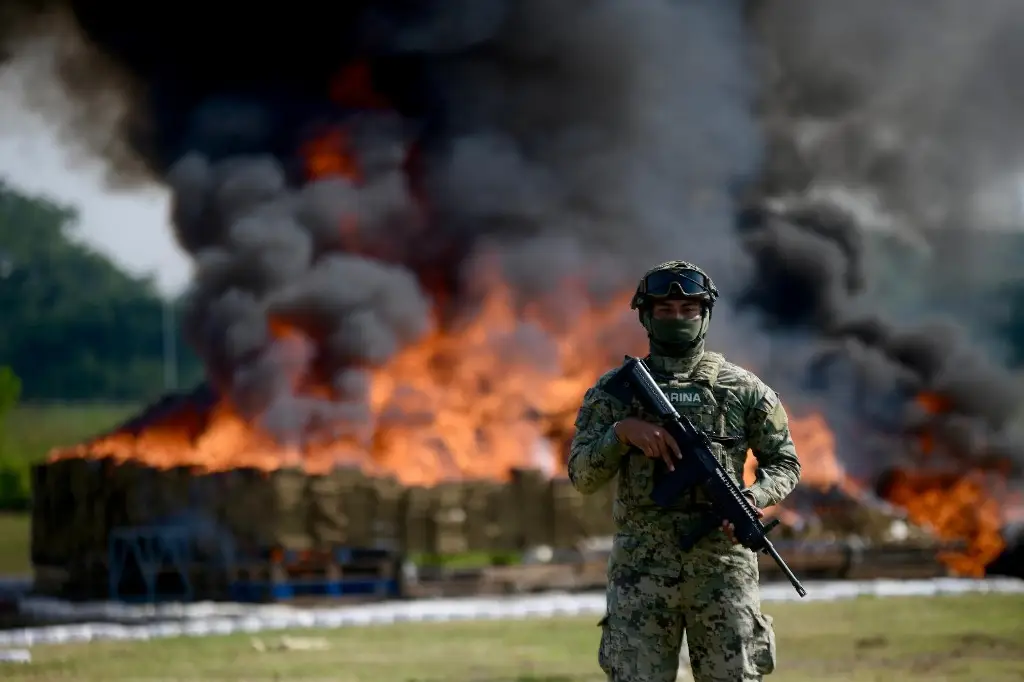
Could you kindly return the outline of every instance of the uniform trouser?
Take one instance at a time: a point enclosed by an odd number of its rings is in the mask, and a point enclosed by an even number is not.
[[[751,551],[732,545],[723,537],[708,537],[691,551],[683,555],[682,567],[646,561],[644,556],[621,558],[610,563],[607,597],[607,615],[603,625],[599,661],[610,682],[670,682],[676,679],[683,636],[686,632],[692,670],[695,682],[753,682],[774,671],[776,659],[775,637],[771,618],[760,611],[757,560]]]

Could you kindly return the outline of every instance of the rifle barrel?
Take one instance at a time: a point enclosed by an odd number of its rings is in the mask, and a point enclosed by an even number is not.
[[[777,551],[772,543],[766,539],[764,552],[773,559],[782,571],[801,598],[805,597],[807,593],[800,581],[788,566],[785,561]]]

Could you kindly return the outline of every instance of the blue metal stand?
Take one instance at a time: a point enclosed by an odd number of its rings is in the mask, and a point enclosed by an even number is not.
[[[142,576],[145,592],[141,599],[152,602],[168,599],[191,601],[194,594],[189,572],[192,560],[193,534],[187,527],[151,527],[129,528],[112,530],[110,534],[108,555],[109,559],[109,599],[126,602],[121,593],[125,570],[134,561]],[[182,588],[178,593],[158,593],[157,580],[160,574],[170,573],[179,580]]]
[[[232,584],[230,588],[232,601],[245,602],[285,601],[300,596],[327,596],[332,597],[357,596],[395,597],[399,596],[398,582],[392,579],[357,578],[342,579],[293,579],[281,582],[265,581],[241,581]]]
[[[229,593],[233,601],[244,602],[286,601],[299,596],[324,596],[335,597],[360,595],[360,596],[395,597],[399,596],[399,583],[394,577],[365,575],[357,577],[345,576],[345,566],[349,565],[360,550],[347,548],[336,548],[330,552],[332,561],[341,571],[341,576],[334,576],[325,571],[319,575],[296,577],[282,575],[278,577],[271,575],[264,579],[250,577],[232,582],[229,587]],[[287,566],[299,563],[301,553],[287,550],[282,555],[280,565]]]

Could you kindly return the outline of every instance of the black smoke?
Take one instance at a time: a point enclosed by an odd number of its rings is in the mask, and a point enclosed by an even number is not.
[[[581,314],[630,288],[643,270],[668,257],[687,257],[715,272],[738,271],[729,288],[737,289],[743,256],[732,230],[734,191],[755,173],[759,145],[741,1],[524,0],[385,0],[291,5],[234,13],[188,2],[130,6],[70,0],[21,4],[24,10],[7,28],[2,41],[18,68],[53,72],[69,96],[60,115],[52,101],[30,100],[63,122],[66,137],[112,158],[112,174],[122,182],[150,178],[171,186],[175,235],[196,263],[186,329],[213,382],[243,410],[291,442],[344,434],[369,438],[370,373],[438,326],[457,326],[486,296],[496,267],[521,302],[544,301],[540,315],[485,341],[497,356],[512,347],[556,375],[567,369],[550,365],[555,336]],[[343,126],[362,175],[308,181],[300,149],[317,135]],[[626,306],[614,342],[592,337],[584,353],[605,352],[611,365],[627,342],[643,336]],[[339,73],[352,66],[368,75],[360,100],[337,96]],[[327,393],[304,390],[311,376]],[[727,336],[727,301],[719,322]],[[532,404],[529,395],[508,402]]]
[[[844,459],[855,473],[872,476],[894,465],[926,435],[936,448],[928,463],[941,467],[990,466],[1020,474],[1024,456],[1019,427],[1024,396],[1020,380],[998,354],[1006,342],[994,332],[991,313],[1001,284],[1020,279],[1012,259],[994,257],[993,243],[1013,251],[1012,232],[1023,227],[1019,180],[1024,142],[1012,132],[1024,109],[1024,77],[1017,67],[1024,33],[1024,5],[997,0],[969,5],[953,2],[844,3],[831,0],[777,0],[752,6],[750,22],[757,37],[762,90],[757,109],[768,151],[761,175],[738,218],[739,234],[754,263],[754,274],[741,305],[757,310],[765,326],[793,339],[789,350],[799,361],[774,363],[791,375],[797,371],[827,408],[831,423],[839,425]],[[868,445],[879,431],[893,436]],[[929,395],[930,410],[918,399]]]
[[[59,114],[68,138],[110,157],[117,180],[155,179],[173,188],[176,235],[197,264],[187,328],[214,381],[243,408],[292,439],[326,428],[365,435],[369,373],[438,325],[454,325],[480,302],[488,267],[498,266],[521,299],[555,300],[540,336],[551,337],[577,313],[632,285],[640,271],[671,256],[704,264],[723,290],[712,342],[780,388],[793,409],[826,409],[852,469],[876,476],[922,431],[937,432],[953,462],[1023,461],[1013,444],[1021,397],[1017,379],[992,358],[991,339],[979,338],[971,293],[1011,275],[978,255],[971,235],[1014,224],[1012,181],[1024,149],[1012,132],[1022,112],[1019,3],[917,0],[851,3],[834,0],[691,1],[569,0],[368,0],[219,14],[197,3],[118,5],[78,0],[9,3],[0,44],[18,68],[49,68],[69,96]],[[307,183],[299,149],[316,134],[344,125],[365,175],[359,183],[337,177]],[[387,108],[342,103],[330,93],[343,66],[368,63],[370,84]],[[620,337],[600,347],[611,361],[639,331],[624,310]],[[529,326],[493,346],[551,347]],[[329,395],[310,398],[300,385],[312,373],[328,384]],[[942,395],[945,410],[935,415],[917,405],[922,392]],[[945,321],[915,320],[932,311],[947,313]],[[299,332],[280,339],[270,322]],[[54,114],[54,102],[36,96],[39,107]]]

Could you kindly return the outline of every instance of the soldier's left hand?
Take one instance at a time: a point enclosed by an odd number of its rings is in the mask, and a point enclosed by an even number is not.
[[[728,520],[722,522],[722,528],[731,541],[735,544],[739,543],[735,536],[735,530],[733,525]],[[759,519],[764,517],[764,512],[753,504],[753,501],[748,494],[747,498],[751,500],[752,504]]]

